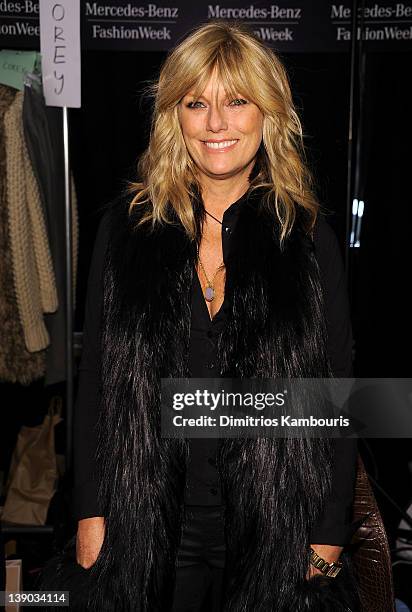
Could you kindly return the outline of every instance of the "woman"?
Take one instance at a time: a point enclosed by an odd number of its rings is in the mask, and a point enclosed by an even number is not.
[[[297,377],[351,376],[351,332],[341,259],[335,236],[322,218],[303,159],[301,124],[294,108],[286,73],[278,57],[242,25],[213,21],[196,29],[170,53],[152,90],[155,100],[149,147],[138,163],[141,181],[110,207],[99,228],[89,281],[79,392],[75,416],[75,514],[78,520],[76,560],[82,568],[91,610],[223,610],[227,611],[356,610],[358,603],[349,561],[342,553],[351,536],[351,510],[355,472],[356,446],[352,441],[243,439],[181,440],[162,438],[159,432],[160,377]],[[343,561],[343,568],[335,578],[326,577],[310,563],[310,547],[328,563]]]

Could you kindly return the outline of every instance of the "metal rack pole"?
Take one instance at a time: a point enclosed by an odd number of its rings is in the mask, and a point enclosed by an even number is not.
[[[70,177],[69,134],[68,107],[62,107],[63,115],[63,134],[64,156],[65,202],[65,236],[66,280],[66,344],[66,413],[66,471],[70,471],[72,459],[72,440],[73,436],[72,432],[73,410],[73,373],[74,371],[73,350],[73,276],[72,255],[73,251],[72,219],[71,184]]]

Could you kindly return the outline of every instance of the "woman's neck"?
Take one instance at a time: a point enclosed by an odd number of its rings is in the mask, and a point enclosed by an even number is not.
[[[239,186],[238,184],[235,188],[226,190],[219,190],[218,188],[202,190],[202,199],[206,210],[220,219],[228,207],[242,197],[247,191],[249,187],[249,183]]]

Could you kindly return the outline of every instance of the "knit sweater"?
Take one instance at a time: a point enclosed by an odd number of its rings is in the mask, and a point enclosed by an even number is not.
[[[16,89],[0,84],[0,328],[1,332],[0,353],[0,381],[27,385],[44,376],[46,364],[46,351],[30,352],[26,349],[23,332],[19,317],[14,287],[8,221],[8,213],[6,201],[6,153],[3,116],[16,96]]]
[[[4,118],[4,126],[6,138],[6,173],[8,217],[13,266],[14,285],[20,320],[23,328],[26,347],[31,352],[39,351],[47,347],[50,342],[49,335],[44,322],[43,313],[55,312],[58,306],[56,286],[45,221],[38,188],[29,159],[23,133],[22,113],[23,93],[18,91]]]

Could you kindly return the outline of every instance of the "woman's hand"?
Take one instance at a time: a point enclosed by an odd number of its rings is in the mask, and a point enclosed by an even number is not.
[[[326,545],[322,544],[312,544],[311,546],[316,553],[326,561],[330,563],[338,561],[343,548],[339,546]],[[310,564],[306,577],[307,580],[316,575],[323,575],[321,571]]]
[[[99,554],[104,539],[105,531],[105,522],[104,517],[99,516],[83,519],[78,521],[78,527],[76,539],[76,557],[77,563],[85,569],[89,569],[95,562]]]

